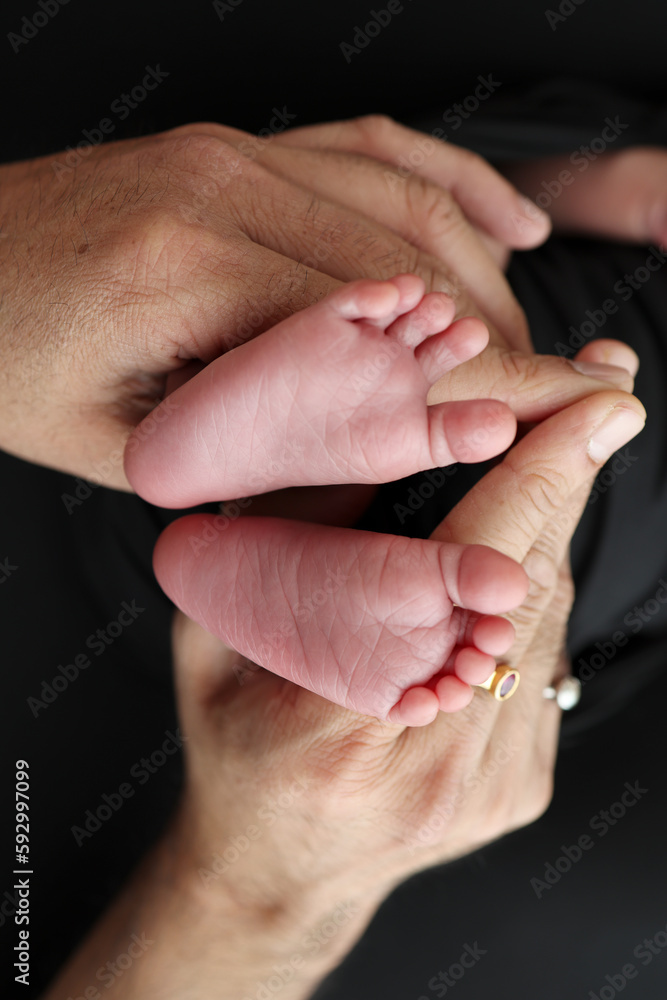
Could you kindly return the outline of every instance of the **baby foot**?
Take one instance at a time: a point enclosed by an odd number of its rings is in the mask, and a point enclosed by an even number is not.
[[[504,451],[515,437],[516,421],[508,406],[496,400],[477,400],[426,405],[428,389],[446,372],[481,352],[489,338],[482,321],[469,317],[454,322],[455,303],[443,293],[424,294],[424,281],[413,275],[402,275],[387,281],[360,280],[341,287],[320,302],[297,313],[251,341],[218,358],[169,396],[163,421],[157,409],[150,417],[150,435],[140,426],[129,439],[125,460],[126,475],[141,497],[162,506],[178,508],[207,501],[235,498],[291,486],[386,482],[450,463],[483,461]]]
[[[421,540],[256,516],[233,521],[222,516],[192,515],[176,521],[163,532],[155,549],[154,568],[160,585],[181,610],[238,651],[273,672],[349,709],[405,725],[425,725],[441,710],[456,711],[472,698],[471,687],[450,672],[458,656],[470,649],[487,663],[486,677],[495,665],[493,657],[507,652],[515,634],[510,622],[495,616],[516,607],[524,600],[529,586],[523,569],[512,559],[488,547]]]

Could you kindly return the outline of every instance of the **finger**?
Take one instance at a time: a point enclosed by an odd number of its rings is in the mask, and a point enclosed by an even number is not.
[[[547,525],[612,454],[640,431],[645,421],[645,410],[634,397],[610,391],[602,392],[576,403],[546,420],[529,432],[505,457],[502,462],[489,472],[454,509],[431,536],[441,541],[474,542],[492,546],[522,563]]]
[[[206,361],[254,336],[295,311],[319,300],[338,283],[362,277],[384,279],[413,272],[424,280],[427,290],[449,292],[456,300],[458,314],[465,315],[480,311],[446,264],[418,249],[395,233],[358,212],[313,196],[313,191],[276,174],[260,163],[259,158],[242,155],[224,139],[230,131],[214,125],[188,126],[175,132],[220,139],[207,169],[216,183],[206,204],[207,240],[199,240],[195,249],[202,262],[194,271],[199,309],[192,313],[192,277],[183,291],[170,291],[173,310],[172,350],[179,360],[197,357]],[[155,346],[151,344],[146,356],[154,363]],[[230,211],[238,214],[230,229]],[[164,338],[161,330],[160,351],[164,354]]]
[[[527,745],[532,745],[531,757],[543,758],[545,767],[550,770],[562,713],[556,703],[543,697],[544,687],[571,672],[566,649],[567,625],[574,595],[569,568],[569,560],[565,560],[562,566],[557,569],[557,582],[544,609],[540,612],[538,629],[533,622],[530,638],[522,647],[515,662],[521,672],[521,690],[498,714],[495,733],[497,739],[510,737],[519,723],[524,731]]]
[[[537,624],[542,622],[559,591],[562,593],[564,621],[568,618],[574,594],[571,578],[569,588],[565,587],[564,567],[568,562],[571,540],[586,504],[590,491],[591,479],[578,489],[548,522],[535,540],[523,562],[530,581],[528,596],[520,608],[515,609],[508,616],[515,628],[515,639],[511,652],[511,662],[515,663],[524,658],[529,647],[534,641]],[[565,609],[565,597],[570,601]]]
[[[630,346],[616,340],[601,338],[591,342],[583,347],[575,356],[576,362],[583,362],[608,365],[623,368],[634,378],[638,371],[640,362],[637,354]]]
[[[506,245],[517,249],[537,246],[548,236],[550,229],[549,217],[517,191],[515,187],[479,156],[469,151],[423,134],[382,116],[369,116],[352,120],[291,129],[277,136],[279,144],[360,153],[394,165],[406,173],[416,173],[451,191],[470,220]]]
[[[625,369],[606,366],[582,367],[580,363],[553,356],[526,355],[520,352],[509,351],[490,345],[482,353],[451,371],[431,387],[428,399],[431,404],[447,400],[459,400],[473,398],[497,398],[510,406],[519,421],[539,421],[576,401],[596,392],[607,390],[612,386],[627,391],[632,391],[634,381]]]
[[[268,172],[254,163],[244,178],[247,183],[250,170],[257,175],[255,183],[271,190],[272,208],[239,217],[239,224],[252,244],[240,242],[231,259],[227,247],[220,257],[220,263],[212,262],[208,265],[214,275],[227,275],[236,268],[249,300],[245,305],[238,295],[233,306],[241,308],[237,324],[246,320],[248,313],[256,312],[269,288],[273,299],[287,287],[292,312],[321,297],[326,280],[313,280],[312,270],[343,282],[363,277],[386,280],[400,274],[415,274],[424,280],[427,291],[442,291],[455,299],[457,315],[476,315],[481,311],[449,266],[431,254],[419,250],[399,235],[355,210],[314,197],[313,193]],[[275,276],[265,274],[272,265],[277,270]],[[219,223],[222,232],[228,224],[221,216]],[[266,327],[261,316],[256,332]],[[271,257],[271,253],[280,255],[282,260]],[[243,196],[243,190],[239,189],[238,198]]]
[[[367,157],[272,146],[265,151],[262,161],[283,175],[310,187],[320,195],[367,216],[429,255],[442,261],[481,310],[513,346],[529,349],[529,341],[526,320],[503,273],[450,192],[417,174],[403,178],[389,167]]]

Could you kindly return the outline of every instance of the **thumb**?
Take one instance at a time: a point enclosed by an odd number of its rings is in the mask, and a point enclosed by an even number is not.
[[[619,392],[609,391],[595,394],[570,406],[539,424],[508,452],[503,461],[484,476],[450,513],[432,535],[436,540],[487,545],[522,563],[538,538],[554,520],[558,526],[557,536],[567,538],[574,526],[568,509],[574,494],[585,486],[608,458],[642,429],[646,414],[637,398]]]

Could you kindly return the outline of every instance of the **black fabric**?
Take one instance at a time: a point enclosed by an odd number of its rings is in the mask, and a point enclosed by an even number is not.
[[[629,447],[626,469],[610,484],[602,480],[574,542],[578,596],[569,637],[575,664],[587,677],[582,706],[566,722],[554,803],[541,822],[459,863],[419,876],[390,898],[358,949],[320,992],[322,997],[430,997],[442,995],[428,983],[476,942],[489,952],[450,989],[455,997],[569,997],[598,992],[632,956],[634,947],[665,928],[664,785],[665,606],[657,598],[667,573],[665,511],[665,268],[642,280],[650,250],[584,241],[553,240],[537,252],[515,256],[510,276],[529,317],[538,350],[572,354],[607,298],[620,305],[591,335],[616,336],[635,345],[643,361],[636,388],[649,410],[648,428]],[[21,44],[11,40],[42,7],[11,0],[1,10],[3,132],[0,157],[8,161],[73,147],[110,117],[113,140],[199,119],[215,119],[253,131],[266,127],[275,106],[297,116],[294,125],[380,110],[500,159],[575,150],[598,135],[606,117],[629,122],[617,145],[664,141],[666,82],[664,48],[667,8],[646,0],[629,5],[589,0],[550,24],[542,3],[411,3],[355,54],[341,51],[372,18],[369,5],[349,0],[332,5],[206,2],[85,4],[71,0]],[[170,671],[169,606],[152,577],[149,555],[160,528],[171,516],[126,497],[0,454],[0,557],[13,567],[0,586],[3,662],[3,790],[12,789],[15,759],[31,761],[31,839],[35,870],[31,902],[32,986],[19,995],[36,997],[162,827],[179,793],[181,754],[168,754],[152,774],[140,763],[178,735]],[[377,529],[425,536],[470,480],[458,469],[423,507],[400,522],[395,511],[421,479],[386,487],[366,523]],[[627,815],[539,900],[529,882],[587,830],[594,814],[619,799],[626,781],[649,789]],[[71,830],[124,784],[134,790],[90,838],[76,840]],[[111,109],[117,98],[140,83],[149,65],[170,75],[125,118]],[[626,994],[664,1000],[667,956],[655,956]],[[15,942],[11,876],[6,862],[0,886],[0,930],[8,953]],[[501,85],[454,129],[452,109],[490,75]],[[110,645],[100,646],[96,631],[116,621],[125,601],[137,615]],[[91,666],[65,677],[77,656],[87,655]],[[40,709],[55,676],[61,691]],[[628,644],[611,640],[622,631]]]
[[[587,317],[611,296],[620,307],[596,333],[630,342],[642,359],[635,392],[647,403],[649,418],[645,431],[621,452],[615,475],[612,460],[601,472],[573,541],[572,554],[577,594],[568,641],[575,671],[584,680],[581,706],[564,716],[553,804],[538,823],[458,862],[417,876],[395,893],[383,907],[362,942],[316,995],[317,1000],[359,1000],[368,996],[430,1000],[435,997],[561,1000],[574,996],[610,998],[623,981],[622,966],[633,964],[637,975],[626,982],[644,1000],[664,999],[667,982],[664,949],[667,939],[667,864],[664,851],[666,800],[664,698],[667,694],[667,497],[665,479],[665,377],[667,270],[661,269],[628,297],[626,275],[641,274],[650,250],[587,241],[553,239],[539,251],[515,255],[509,277],[527,313],[538,351],[571,356]],[[459,465],[430,499],[418,508],[424,474],[386,487],[363,526],[425,537],[479,475]],[[641,794],[624,816],[612,809],[613,826],[598,815],[620,801],[627,784],[639,783]],[[465,944],[484,950],[477,962],[456,980]],[[562,848],[576,848],[581,836],[589,836],[591,846],[573,864]]]

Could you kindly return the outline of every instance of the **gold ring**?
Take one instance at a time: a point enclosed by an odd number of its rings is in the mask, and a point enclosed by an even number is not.
[[[499,664],[493,673],[484,683],[472,685],[484,689],[490,692],[495,699],[502,702],[507,700],[512,697],[518,688],[520,681],[520,675],[518,670],[506,664]]]

